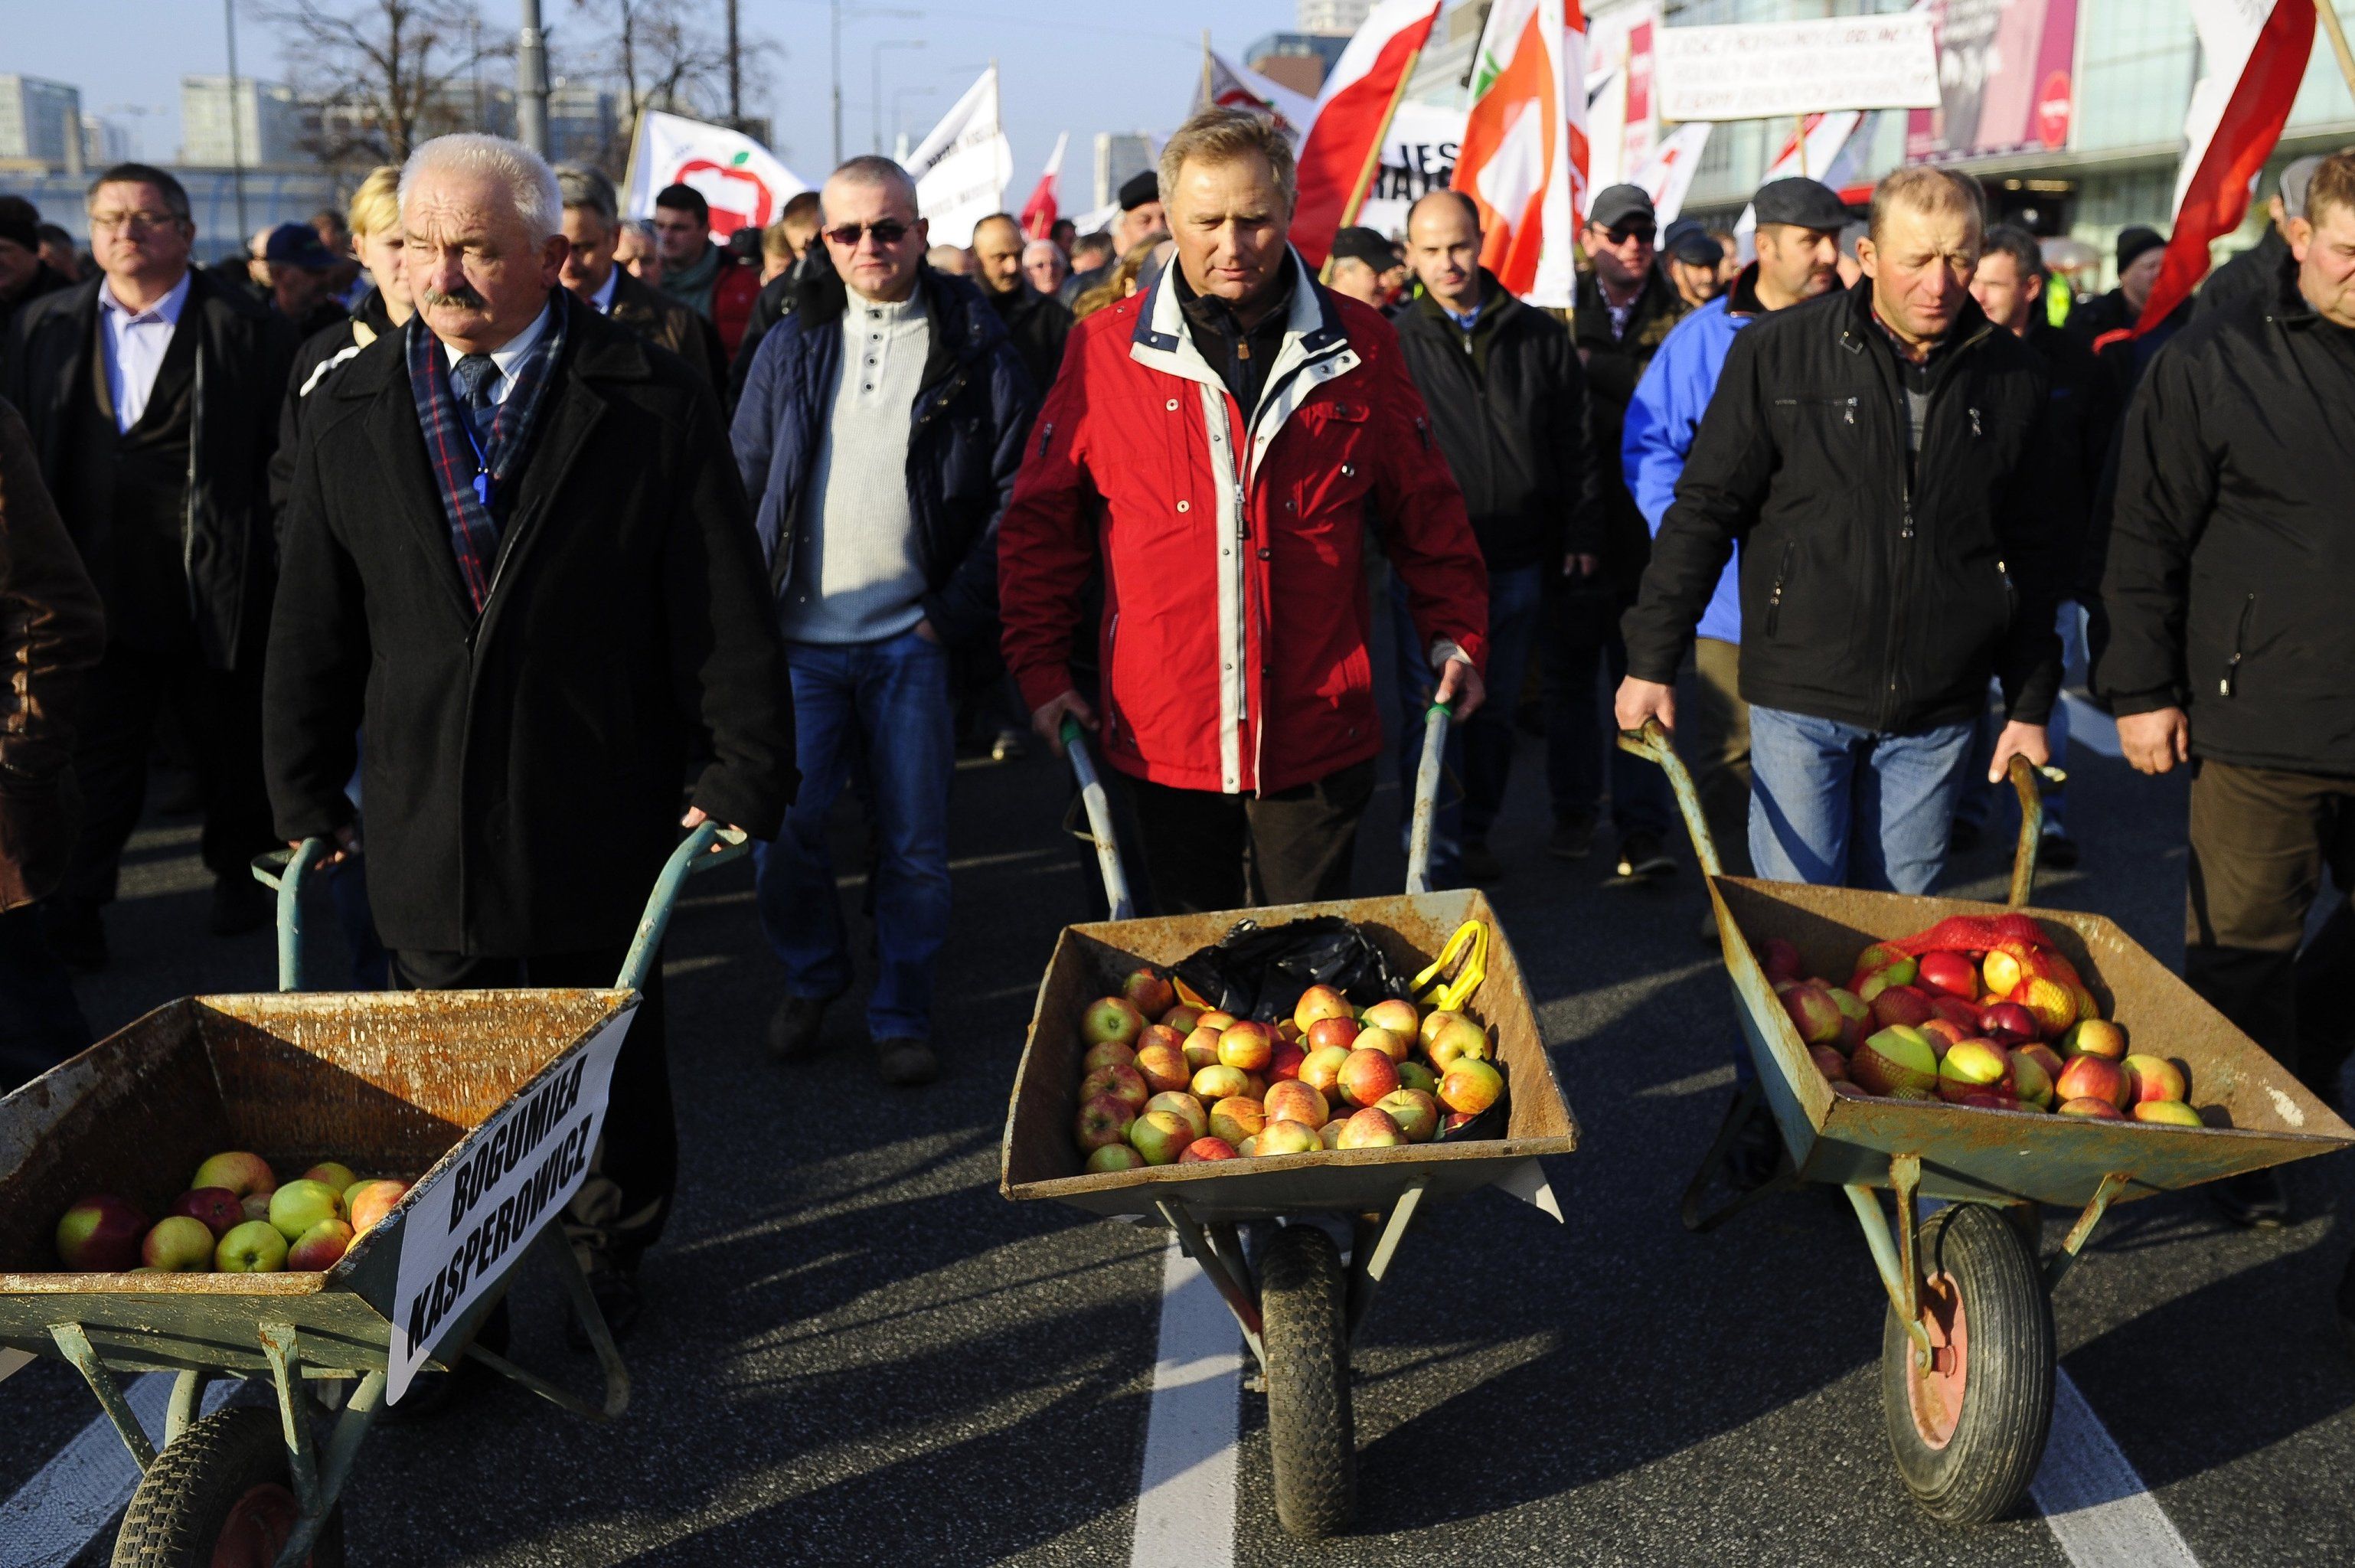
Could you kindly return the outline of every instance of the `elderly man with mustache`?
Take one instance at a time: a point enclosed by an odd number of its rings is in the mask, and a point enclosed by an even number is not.
[[[766,572],[712,389],[696,370],[558,286],[567,254],[557,178],[535,154],[497,137],[460,133],[424,144],[403,167],[398,195],[414,315],[371,344],[313,394],[283,524],[283,565],[266,677],[265,763],[279,830],[287,840],[333,837],[337,859],[360,851],[356,809],[345,791],[363,724],[370,904],[400,986],[419,989],[610,985],[678,826],[715,820],[767,838],[777,831],[796,780],[783,664],[767,605]],[[614,1069],[604,1137],[568,1227],[609,1321],[623,1332],[637,1314],[636,1264],[666,1218],[677,1164],[657,969]]]

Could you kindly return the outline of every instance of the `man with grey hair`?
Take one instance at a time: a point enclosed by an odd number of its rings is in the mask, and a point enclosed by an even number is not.
[[[776,830],[794,786],[791,727],[757,547],[710,389],[696,372],[557,285],[569,254],[556,176],[535,154],[498,137],[458,133],[421,145],[401,172],[404,270],[417,308],[401,331],[378,338],[313,394],[282,526],[283,568],[267,670],[266,764],[281,836],[332,840],[331,863],[361,851],[356,808],[345,792],[363,725],[370,905],[400,987],[418,989],[611,985],[680,824],[710,821],[763,837]],[[658,964],[614,1067],[605,1133],[567,1225],[609,1322],[624,1331],[637,1313],[635,1264],[666,1220],[677,1164]]]
[[[634,329],[649,341],[687,361],[717,391],[721,382],[717,331],[690,307],[628,274],[615,263],[615,251],[623,231],[613,186],[602,171],[586,165],[564,165],[556,170],[563,208],[561,231],[568,246],[559,276],[564,287],[598,313]]]
[[[2268,303],[2279,295],[2285,277],[2296,268],[2287,236],[2290,224],[2307,216],[2308,187],[2325,155],[2299,156],[2283,168],[2267,206],[2268,225],[2256,244],[2233,256],[2210,276],[2195,295],[2197,311],[2203,313],[2248,302]]]
[[[907,1087],[932,1081],[940,1066],[930,1041],[933,969],[949,925],[946,801],[954,765],[950,671],[953,651],[995,634],[995,534],[1018,465],[1037,398],[1003,326],[973,283],[924,264],[928,233],[910,176],[890,159],[862,155],[839,166],[822,188],[823,238],[834,271],[810,282],[797,306],[760,341],[732,425],[734,449],[769,557],[791,681],[804,791],[758,868],[762,924],[785,968],[786,994],[771,1024],[771,1051],[782,1061],[805,1057],[818,1048],[826,1009],[852,982],[851,958],[826,838],[829,812],[854,756],[863,756],[880,852],[873,890],[879,973],[866,1012],[878,1072],[887,1083]]]
[[[1063,251],[1051,240],[1039,239],[1027,241],[1020,254],[1020,270],[1029,287],[1050,297],[1057,295],[1070,271],[1070,263]]]

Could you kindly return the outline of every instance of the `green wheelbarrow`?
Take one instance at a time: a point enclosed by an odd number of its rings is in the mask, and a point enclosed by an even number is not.
[[[1001,1153],[1001,1193],[1011,1201],[1054,1200],[1094,1214],[1170,1227],[1236,1318],[1258,1371],[1251,1386],[1266,1393],[1277,1519],[1290,1534],[1316,1538],[1340,1531],[1355,1511],[1355,1450],[1349,1351],[1408,1230],[1426,1202],[1497,1185],[1561,1219],[1538,1157],[1574,1151],[1578,1128],[1555,1078],[1528,986],[1494,912],[1479,891],[1429,891],[1429,844],[1447,715],[1435,708],[1430,714],[1410,825],[1409,891],[1403,895],[1158,918],[1135,918],[1102,785],[1076,725],[1062,733],[1080,785],[1114,918],[1062,931],[1039,992],[1010,1101]],[[1485,976],[1464,1009],[1487,1030],[1508,1077],[1507,1125],[1500,1138],[1282,1155],[1089,1174],[1072,1142],[1083,1008],[1144,964],[1167,966],[1221,938],[1246,915],[1268,924],[1335,914],[1360,925],[1405,976],[1435,963],[1467,922],[1488,927]],[[1286,1222],[1247,1257],[1240,1227],[1246,1221],[1295,1221],[1327,1216],[1349,1228],[1348,1259],[1321,1224]]]
[[[1975,1526],[2009,1515],[2034,1478],[2050,1429],[2057,1352],[2049,1296],[2112,1206],[2333,1151],[2355,1140],[2355,1132],[2113,923],[2103,916],[2030,906],[2042,812],[2036,771],[2019,758],[2011,765],[2023,818],[2007,905],[1729,877],[1723,873],[1690,777],[1657,721],[1618,743],[1666,769],[1704,873],[1755,1079],[1737,1098],[1683,1205],[1687,1228],[1705,1232],[1766,1194],[1809,1183],[1838,1185],[1852,1205],[1889,1300],[1881,1355],[1881,1404],[1898,1472],[1920,1508],[1943,1523]],[[1952,915],[1995,915],[2016,909],[2041,923],[2104,1009],[2147,1050],[2184,1062],[2204,1127],[2193,1128],[1837,1094],[1815,1064],[1753,951],[1769,937],[1794,943],[1810,974],[1844,975],[1868,943],[1910,935]],[[1702,1210],[1702,1196],[1743,1123],[1761,1103],[1771,1113],[1784,1152],[1777,1176],[1713,1212]],[[2075,1211],[2077,1218],[2055,1253],[2040,1259],[2041,1208]],[[1894,1220],[1878,1194],[1892,1193]]]
[[[0,1100],[0,1347],[65,1359],[80,1371],[143,1471],[113,1549],[116,1568],[331,1568],[343,1561],[339,1498],[372,1421],[418,1379],[470,1359],[593,1421],[619,1416],[628,1403],[628,1375],[558,1221],[584,1176],[602,1125],[611,1067],[687,877],[745,851],[743,837],[704,825],[679,846],[661,874],[613,988],[297,994],[303,875],[329,848],[317,838],[256,864],[280,894],[281,994],[190,997],[163,1006]],[[331,1157],[368,1172],[414,1176],[410,1190],[328,1270],[261,1274],[62,1272],[55,1266],[51,1230],[59,1214],[86,1192],[112,1192],[159,1214],[209,1154],[250,1149],[286,1172]],[[603,1395],[593,1403],[473,1341],[525,1253],[538,1252],[564,1282],[602,1370]],[[159,1449],[142,1424],[121,1379],[150,1371],[174,1374]],[[233,1404],[204,1414],[207,1384],[221,1378],[266,1381],[276,1408]]]

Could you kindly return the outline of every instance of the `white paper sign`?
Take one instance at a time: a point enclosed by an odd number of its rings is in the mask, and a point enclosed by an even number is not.
[[[387,1398],[397,1403],[423,1362],[437,1349],[447,1332],[516,1260],[517,1253],[580,1189],[602,1129],[613,1061],[638,1004],[634,999],[534,1089],[512,1102],[474,1131],[458,1157],[430,1174],[408,1200],[394,1300]]]
[[[931,243],[966,246],[978,221],[1003,209],[1005,188],[1013,176],[1012,153],[1000,122],[997,72],[991,66],[903,164],[917,184],[920,213],[928,221]]]
[[[1671,121],[1740,121],[1849,109],[1934,108],[1941,102],[1931,18],[1926,13],[1913,13],[1792,22],[1662,28],[1655,42],[1660,117]]]

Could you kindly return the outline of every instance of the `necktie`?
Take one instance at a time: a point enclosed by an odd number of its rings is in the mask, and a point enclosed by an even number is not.
[[[484,450],[487,452],[496,411],[490,395],[500,376],[499,368],[488,355],[474,353],[463,356],[452,369],[452,379],[467,419]]]

